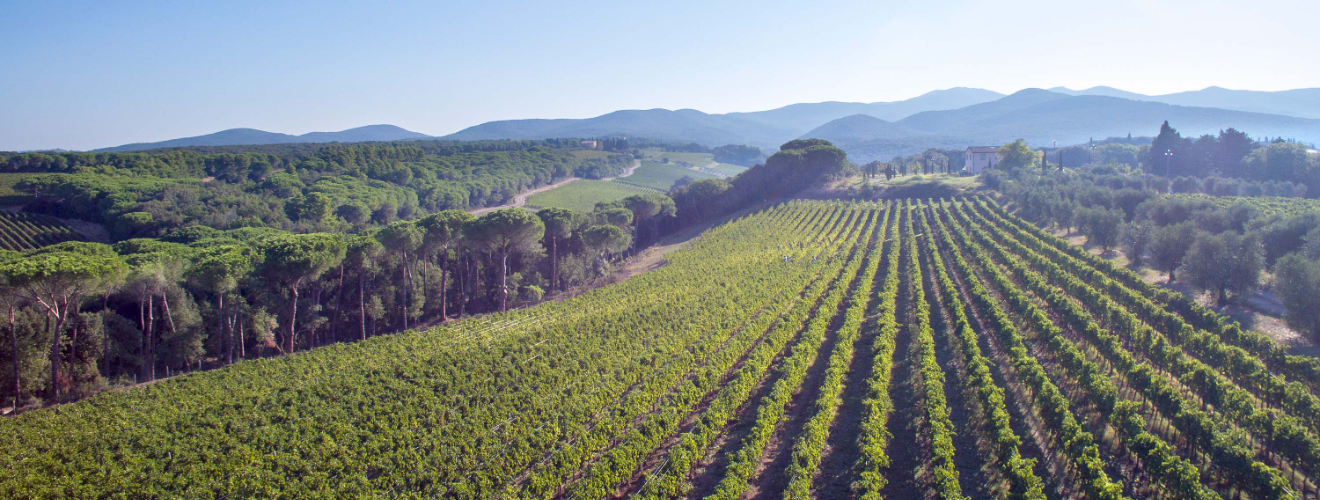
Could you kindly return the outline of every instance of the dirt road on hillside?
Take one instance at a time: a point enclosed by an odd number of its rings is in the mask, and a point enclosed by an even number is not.
[[[467,212],[477,216],[498,209],[523,207],[531,196],[541,192],[550,190],[570,183],[580,179],[577,177],[570,177],[561,181],[548,185],[519,193],[514,198],[513,202],[498,206],[477,208],[467,210]],[[606,181],[631,176],[640,165],[640,161],[635,160],[633,165],[625,170],[621,176],[601,178],[600,180]]]

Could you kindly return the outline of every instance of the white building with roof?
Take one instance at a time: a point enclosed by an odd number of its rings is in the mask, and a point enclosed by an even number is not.
[[[981,174],[986,169],[992,168],[1000,162],[999,147],[995,146],[974,146],[966,148],[964,172],[973,175]]]

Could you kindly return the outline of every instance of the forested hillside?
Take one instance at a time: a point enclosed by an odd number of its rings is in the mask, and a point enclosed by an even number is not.
[[[313,146],[295,145],[245,147],[246,152],[212,152],[209,148],[164,150],[147,153],[32,153],[0,155],[0,168],[7,172],[59,173],[64,175],[35,177],[15,187],[35,195],[27,210],[102,223],[115,239],[158,237],[187,226],[202,225],[219,229],[266,227],[298,232],[329,231],[355,231],[442,210],[475,208],[507,202],[517,193],[571,176],[594,178],[616,175],[634,162],[627,152],[582,160],[565,148],[577,141],[519,141],[472,143],[422,141]]]

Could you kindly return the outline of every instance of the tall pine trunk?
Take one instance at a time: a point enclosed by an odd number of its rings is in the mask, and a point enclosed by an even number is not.
[[[440,253],[439,264],[441,269],[440,286],[440,314],[442,322],[448,322],[447,311],[447,294],[448,282],[447,249]]]
[[[409,275],[407,267],[407,252],[406,250],[402,252],[403,258],[401,267],[402,297],[401,311],[402,319],[402,324],[403,330],[408,330],[408,324],[407,312],[408,304],[408,279]]]
[[[507,309],[507,298],[508,294],[507,277],[507,262],[508,250],[506,249],[501,251],[501,266],[500,277],[501,281],[500,298],[500,311],[502,312]]]
[[[155,343],[154,332],[155,328],[154,307],[154,294],[147,295],[147,328],[145,334],[146,347],[148,382],[155,379]]]
[[[218,322],[217,327],[217,333],[224,341],[223,349],[225,353],[225,364],[233,364],[233,340],[231,335],[229,335],[225,328],[226,320],[226,316],[224,313],[224,293],[217,293],[217,318]]]
[[[361,327],[361,340],[366,340],[367,336],[365,306],[365,276],[366,272],[365,265],[359,274],[358,286],[359,296],[359,303]]]
[[[13,411],[15,415],[19,407],[21,386],[19,349],[17,339],[14,307],[11,301],[8,306],[9,322],[9,326],[13,356]]]
[[[58,376],[61,359],[59,348],[62,329],[64,322],[64,316],[58,306],[55,310],[55,328],[52,340],[50,356],[51,364],[51,385],[50,398],[51,402],[58,402],[59,388],[59,381]]]
[[[464,313],[468,295],[467,292],[467,285],[468,281],[466,272],[468,257],[466,252],[463,252],[459,259],[457,274],[459,281],[459,291],[458,312],[457,317],[461,319]]]
[[[285,341],[286,345],[285,351],[286,355],[294,353],[296,325],[297,303],[299,296],[298,288],[301,280],[297,280],[291,288],[291,298],[289,308],[289,326]]]
[[[557,237],[552,235],[551,238],[551,249],[552,253],[551,258],[551,268],[552,273],[550,286],[549,288],[551,293],[555,292],[558,288],[558,276],[557,269],[558,265],[557,252]]]
[[[343,292],[344,270],[344,266],[341,261],[335,295],[335,305],[329,326],[329,332],[330,342],[338,342],[337,331],[337,321],[341,316]]]

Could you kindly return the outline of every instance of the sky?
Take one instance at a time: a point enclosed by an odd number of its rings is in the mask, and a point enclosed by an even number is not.
[[[1320,39],[1315,30],[1320,1],[934,1],[623,1],[531,2],[479,1],[301,2],[267,1],[181,2],[0,0],[0,152],[56,148],[79,150],[192,136],[240,126],[293,134],[386,123],[438,136],[491,120],[529,118],[585,118],[620,109],[691,108],[713,113],[770,109],[797,102],[903,100],[938,88],[975,87],[1009,93],[1025,88],[1110,86],[1151,95],[1212,87],[1259,90],[1320,87]]]

